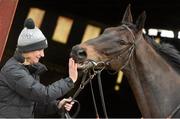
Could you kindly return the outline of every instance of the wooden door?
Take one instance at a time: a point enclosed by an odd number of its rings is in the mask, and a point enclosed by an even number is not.
[[[9,33],[12,23],[16,9],[17,8],[18,0],[0,0],[0,62],[4,51],[4,50],[7,40]]]

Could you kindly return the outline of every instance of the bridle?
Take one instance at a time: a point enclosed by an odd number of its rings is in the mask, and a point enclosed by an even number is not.
[[[84,69],[83,73],[84,73],[83,77],[81,81],[81,83],[79,87],[73,96],[72,100],[75,100],[77,102],[75,99],[88,83],[90,82],[92,95],[95,109],[97,118],[99,118],[99,114],[98,113],[95,99],[93,89],[91,80],[93,79],[95,75],[98,75],[98,80],[99,88],[101,99],[103,109],[104,113],[106,119],[108,119],[105,103],[104,98],[103,91],[102,87],[101,78],[100,76],[102,71],[107,65],[108,64],[113,61],[111,60],[113,59],[106,61],[103,62],[103,61],[96,62],[92,60],[89,60],[90,64],[91,62],[91,66],[90,70],[91,69],[93,73],[91,74],[89,70],[89,66],[88,69]],[[129,54],[128,52],[128,57],[125,63],[120,69],[121,70],[125,68],[129,63],[134,51],[135,47],[135,36],[130,28],[126,25],[121,25],[124,27],[132,34],[133,38],[133,40],[128,44],[132,44],[129,48],[128,50]],[[65,117],[69,119],[71,118],[68,112],[65,112]],[[80,109],[78,108],[76,112],[73,116],[74,117],[76,116]],[[87,76],[88,74],[88,78],[86,81]]]
[[[124,65],[120,68],[121,70],[125,68],[129,63],[133,53],[135,49],[135,48],[141,39],[140,37],[139,39],[135,41],[136,38],[133,32],[127,25],[123,24],[122,26],[128,30],[131,34],[133,38],[132,40],[132,44],[128,50],[130,52],[128,56],[128,59]],[[167,118],[172,118],[180,109],[180,103],[168,116]],[[136,68],[132,67],[135,71],[137,74],[137,72]]]
[[[131,34],[133,38],[132,42],[132,46],[129,48],[130,52],[128,56],[128,60],[126,62],[121,68],[122,69],[126,67],[129,62],[134,51],[136,46],[139,42],[141,40],[139,37],[139,39],[135,41],[135,36],[131,29],[126,25],[124,23],[122,26],[126,28]],[[167,118],[172,118],[180,109],[180,103],[168,116]],[[134,68],[133,68],[135,71],[137,74],[137,70]]]
[[[99,115],[97,109],[96,103],[92,86],[92,82],[91,82],[95,75],[98,75],[98,79],[99,89],[101,96],[102,105],[104,113],[106,118],[108,118],[105,104],[104,99],[102,88],[101,77],[100,78],[101,72],[102,70],[113,61],[114,57],[113,59],[109,59],[111,60],[97,62],[90,60],[89,61],[92,65],[92,67],[91,68],[93,73],[89,73],[89,69],[85,69],[84,72],[84,74],[81,83],[79,87],[73,96],[73,100],[79,95],[80,91],[82,91],[87,84],[90,83],[91,87],[91,89],[94,105],[97,117],[98,119],[99,117]],[[129,43],[131,46],[127,49],[128,54],[126,62],[120,68],[120,70],[124,69],[129,63],[132,57],[135,50],[136,45],[138,44],[141,39],[140,37],[138,40],[135,40],[136,38],[133,32],[128,26],[129,25],[124,24],[121,26],[125,28],[129,31],[133,38]],[[177,112],[180,108],[180,105],[178,105],[177,108],[170,113],[168,117],[168,118],[172,118]],[[66,118],[71,118],[69,114],[66,111]],[[135,73],[137,73],[136,69],[133,67],[131,68],[135,69]],[[76,114],[76,116],[79,111],[79,108]],[[86,81],[86,79],[88,75],[88,79]],[[124,53],[126,53],[127,52],[123,52],[121,55]],[[122,56],[117,56],[120,57]]]
[[[103,65],[103,62],[99,62],[97,63],[91,60],[92,61],[88,61],[92,64],[92,68],[90,69],[84,69],[83,73],[84,73],[82,78],[81,83],[79,86],[79,87],[74,94],[72,98],[72,101],[74,101],[78,103],[78,105],[79,105],[77,110],[72,117],[76,117],[80,110],[80,103],[76,100],[75,99],[88,83],[90,83],[92,96],[93,98],[93,102],[96,113],[96,117],[99,118],[99,114],[98,112],[95,98],[92,85],[92,80],[97,74],[98,76],[98,80],[99,88],[102,104],[103,109],[104,113],[106,119],[108,119],[105,103],[104,98],[103,91],[102,87],[101,78],[100,76],[102,71],[105,67],[105,65]],[[65,112],[64,116],[69,119],[71,119],[71,117],[68,112],[65,111]],[[101,65],[101,67],[98,66]]]
[[[132,58],[133,54],[135,50],[136,45],[138,44],[141,39],[137,39],[139,40],[135,41],[135,37],[136,38],[132,30],[125,24],[121,25],[121,26],[127,29],[130,33],[133,38],[130,42],[125,45],[130,45],[130,47],[122,53],[122,54],[112,58],[109,60],[105,61],[105,64],[109,65],[110,63],[111,65],[111,61],[112,63],[114,59],[118,59],[124,54],[128,52],[127,59],[125,62],[119,69],[120,70],[124,69],[129,63],[131,58]]]

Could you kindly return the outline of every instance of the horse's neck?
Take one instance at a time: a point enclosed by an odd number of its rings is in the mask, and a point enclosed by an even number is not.
[[[178,93],[180,89],[180,82],[179,76],[165,60],[158,54],[156,52],[146,41],[142,40],[138,45],[136,48],[135,55],[135,59],[134,66],[132,63],[132,70],[126,71],[126,73],[130,78],[129,82],[135,95],[137,102],[143,116],[146,117],[165,117],[167,116],[176,108],[177,104],[180,104],[180,95],[178,95]]]

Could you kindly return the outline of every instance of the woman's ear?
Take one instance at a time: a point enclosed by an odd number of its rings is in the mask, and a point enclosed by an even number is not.
[[[19,52],[16,48],[16,50],[13,57],[18,61],[18,62],[23,63],[25,62],[25,58],[23,56],[21,52]]]

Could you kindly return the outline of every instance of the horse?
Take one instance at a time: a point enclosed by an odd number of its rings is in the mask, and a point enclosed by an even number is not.
[[[101,35],[93,39],[89,39],[89,40],[80,44],[73,46],[70,54],[73,59],[77,62],[79,69],[92,68],[93,64],[97,64],[100,62],[104,64],[106,69],[109,69],[117,71],[121,70],[128,79],[128,82],[131,88],[142,116],[146,118],[155,117],[159,118],[164,117],[162,118],[180,117],[180,59],[180,54],[172,45],[168,44],[157,44],[154,39],[143,33],[144,26],[146,17],[146,12],[144,11],[140,14],[135,23],[133,21],[130,5],[128,5],[122,19],[121,24],[115,27],[109,27],[105,29]]]

